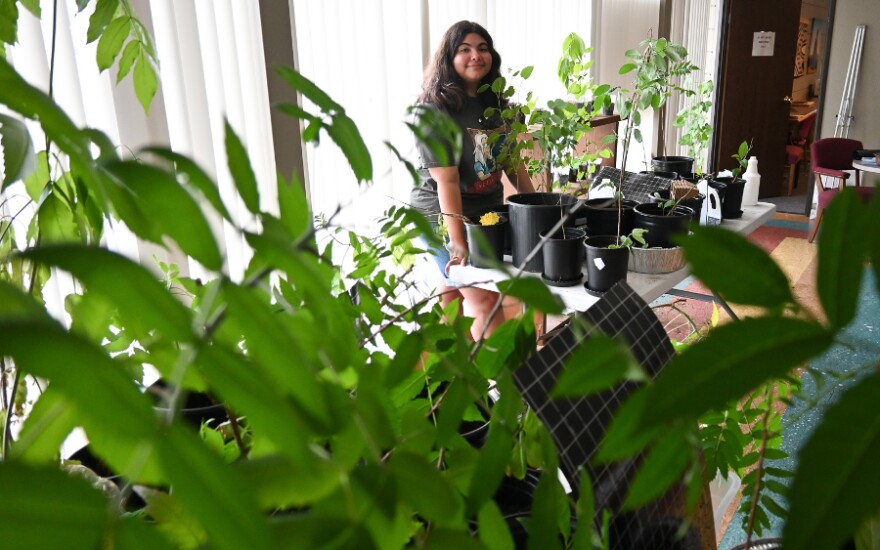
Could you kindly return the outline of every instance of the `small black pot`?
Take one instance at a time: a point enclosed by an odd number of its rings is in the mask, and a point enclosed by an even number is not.
[[[691,222],[700,223],[700,216],[702,211],[702,207],[705,200],[706,196],[699,192],[698,196],[679,200],[678,205],[685,206],[694,210],[694,214]],[[670,195],[670,189],[665,189],[658,192],[659,196],[665,199],[669,199]]]
[[[626,280],[629,258],[629,249],[625,247],[615,248],[608,248],[608,246],[615,244],[617,239],[615,235],[589,236],[584,243],[586,255],[587,273],[587,280],[584,287],[588,293],[596,295],[604,293],[620,280]]]
[[[551,229],[577,203],[577,199],[571,195],[556,193],[524,193],[512,195],[508,198],[509,218],[512,246],[512,262],[517,267],[522,267],[526,272],[539,273],[543,271],[543,257],[540,252],[536,254],[527,263],[525,260],[540,241],[540,234]],[[570,219],[568,225],[574,225],[574,219]]]
[[[661,156],[652,158],[651,166],[655,170],[673,172],[680,174],[691,173],[693,170],[694,159],[692,157],[682,156]]]
[[[588,236],[610,235],[618,235],[618,208],[611,198],[600,198],[586,200],[581,210],[585,212],[587,226],[586,231]],[[635,201],[625,199],[622,206],[620,235],[628,235],[633,227]]]
[[[584,250],[583,243],[586,234],[585,230],[568,227],[556,231],[545,243],[542,250],[544,266],[542,276],[545,281],[552,286],[572,286],[581,282],[583,277]],[[545,237],[547,232],[543,232],[540,237]]]
[[[498,224],[490,226],[484,226],[477,223],[465,223],[470,261],[473,266],[481,268],[494,267],[503,260],[504,246],[508,223],[507,218],[502,216]]]
[[[686,235],[690,228],[690,224],[695,214],[693,209],[679,204],[669,208],[664,208],[658,203],[644,203],[635,207],[635,227],[648,230],[643,236],[650,247],[670,248],[676,246],[671,239],[676,235]]]
[[[717,177],[710,181],[709,185],[719,190],[719,195],[721,198],[722,219],[736,219],[742,216],[742,197],[745,184],[745,180],[741,178],[723,177]],[[723,186],[724,192],[721,191],[721,186]]]

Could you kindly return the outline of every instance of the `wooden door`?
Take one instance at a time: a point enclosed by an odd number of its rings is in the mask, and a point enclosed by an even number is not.
[[[720,85],[717,96],[713,170],[733,169],[737,163],[732,157],[742,141],[753,140],[751,156],[757,156],[761,178],[760,197],[784,195],[783,182],[790,105],[801,0],[727,0],[724,5]],[[752,56],[755,33],[765,31],[775,32],[773,51],[771,56]]]

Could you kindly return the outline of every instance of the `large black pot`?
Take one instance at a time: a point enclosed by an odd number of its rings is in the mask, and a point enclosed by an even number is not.
[[[609,289],[620,280],[626,280],[629,260],[629,249],[625,247],[615,248],[607,248],[617,241],[616,235],[588,236],[584,242],[586,255],[587,273],[587,280],[584,286],[587,292],[594,295],[600,295]]]
[[[635,227],[647,230],[643,237],[650,247],[670,248],[677,245],[673,242],[673,237],[677,235],[686,235],[689,230],[691,221],[694,215],[693,209],[679,204],[665,209],[660,203],[643,203],[635,207]]]
[[[682,156],[661,156],[659,157],[654,157],[651,162],[653,170],[660,171],[675,172],[679,174],[692,173],[694,160],[692,157]]]
[[[702,207],[706,197],[701,192],[695,197],[681,199],[677,204],[688,207],[694,210],[694,214],[691,220],[696,223],[700,223],[700,216],[702,211]],[[666,189],[659,192],[658,193],[660,197],[668,200],[670,196],[670,189]]]
[[[539,251],[526,263],[526,259],[540,241],[540,234],[551,229],[577,203],[577,199],[570,195],[555,193],[524,193],[510,196],[508,200],[509,218],[512,246],[512,261],[515,266],[521,267],[528,272],[539,273],[543,271],[543,256]],[[570,219],[568,225],[574,225],[574,219]]]
[[[587,236],[618,235],[618,208],[611,198],[599,198],[585,201],[583,208],[585,212]],[[633,210],[637,203],[632,200],[625,199],[622,206],[620,235],[628,235],[633,227],[634,214]]]
[[[745,180],[741,178],[723,177],[717,177],[709,181],[709,185],[717,189],[721,198],[722,219],[736,219],[742,216],[742,200],[745,183]]]

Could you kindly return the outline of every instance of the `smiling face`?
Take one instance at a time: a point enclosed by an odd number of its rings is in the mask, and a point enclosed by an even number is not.
[[[469,33],[457,47],[453,60],[453,66],[456,72],[464,82],[466,91],[469,96],[476,96],[481,80],[490,72],[492,65],[492,55],[487,41],[480,35],[476,33]]]

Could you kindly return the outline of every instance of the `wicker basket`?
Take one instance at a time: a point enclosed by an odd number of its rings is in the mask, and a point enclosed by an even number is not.
[[[632,247],[629,259],[629,271],[648,274],[661,274],[674,272],[684,267],[686,263],[682,247],[662,248],[646,248]]]

